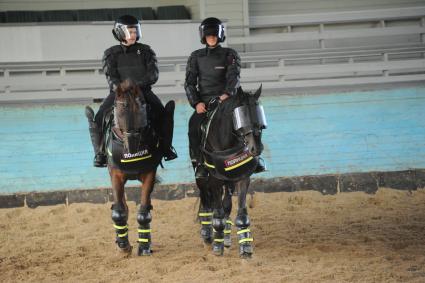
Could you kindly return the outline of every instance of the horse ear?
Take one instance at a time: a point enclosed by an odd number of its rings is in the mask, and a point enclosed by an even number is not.
[[[254,95],[254,96],[258,101],[259,96],[260,97],[262,90],[262,83],[259,88],[257,90]]]
[[[237,89],[237,94],[239,97],[242,93],[243,95],[243,91],[241,86],[240,85]]]
[[[121,97],[122,93],[123,93],[122,88],[120,83],[116,88],[115,91],[117,97]]]

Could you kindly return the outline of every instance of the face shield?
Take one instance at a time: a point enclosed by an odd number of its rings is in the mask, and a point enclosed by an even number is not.
[[[135,38],[137,42],[142,36],[140,23],[130,25],[126,25],[118,23],[117,22],[115,29],[115,30],[119,37],[120,41],[126,41],[132,39],[130,38]]]
[[[217,36],[218,40],[218,42],[223,42],[225,38],[225,30],[223,25],[221,24],[204,24],[199,27],[199,32],[202,44],[203,43],[205,43],[205,37],[208,36]]]

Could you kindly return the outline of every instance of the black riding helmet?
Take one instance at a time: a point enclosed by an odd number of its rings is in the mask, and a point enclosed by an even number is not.
[[[142,36],[141,31],[141,27],[139,22],[134,16],[128,15],[124,15],[122,16],[121,16],[115,21],[114,26],[112,32],[116,40],[120,42],[126,42],[126,38],[130,38],[130,32],[129,32],[128,28],[136,28],[137,36],[136,40],[139,40]]]
[[[199,29],[200,39],[202,44],[206,44],[205,36],[209,35],[213,35],[217,36],[218,40],[218,42],[224,42],[225,38],[225,30],[223,25],[221,21],[218,19],[214,17],[211,17],[204,19],[199,27]]]

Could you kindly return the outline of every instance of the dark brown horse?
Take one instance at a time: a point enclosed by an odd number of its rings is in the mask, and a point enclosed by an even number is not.
[[[250,221],[246,205],[246,198],[250,182],[250,177],[254,172],[258,164],[258,160],[263,148],[261,140],[262,130],[267,126],[262,106],[258,102],[261,92],[261,87],[254,93],[243,92],[240,88],[236,94],[218,105],[214,110],[210,110],[203,147],[205,164],[209,171],[209,177],[205,179],[197,179],[197,185],[200,190],[201,206],[199,213],[201,224],[201,235],[205,242],[213,242],[213,252],[217,255],[223,255],[224,246],[230,246],[230,240],[231,222],[229,218],[231,210],[231,194],[237,190],[239,199],[237,216],[235,220],[241,257],[250,257],[253,252],[253,239],[250,227]]]
[[[152,219],[150,211],[152,209],[151,196],[155,183],[156,171],[162,157],[159,147],[159,139],[151,125],[145,101],[138,87],[129,81],[125,81],[117,88],[113,111],[109,119],[105,119],[108,125],[105,135],[106,147],[108,158],[108,169],[111,179],[114,203],[112,207],[112,217],[116,234],[116,243],[121,251],[131,253],[132,247],[129,242],[128,235],[128,209],[123,188],[128,180],[138,180],[142,183],[140,199],[140,205],[137,216],[138,226],[138,255],[151,255],[151,234],[150,223]]]

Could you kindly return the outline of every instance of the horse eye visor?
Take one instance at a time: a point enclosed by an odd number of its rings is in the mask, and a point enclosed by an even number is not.
[[[258,125],[259,128],[264,129],[267,127],[267,123],[265,115],[263,105],[256,105],[252,107],[247,105],[243,105],[234,109],[233,114],[233,120],[234,130],[246,132],[246,129],[254,126]]]

